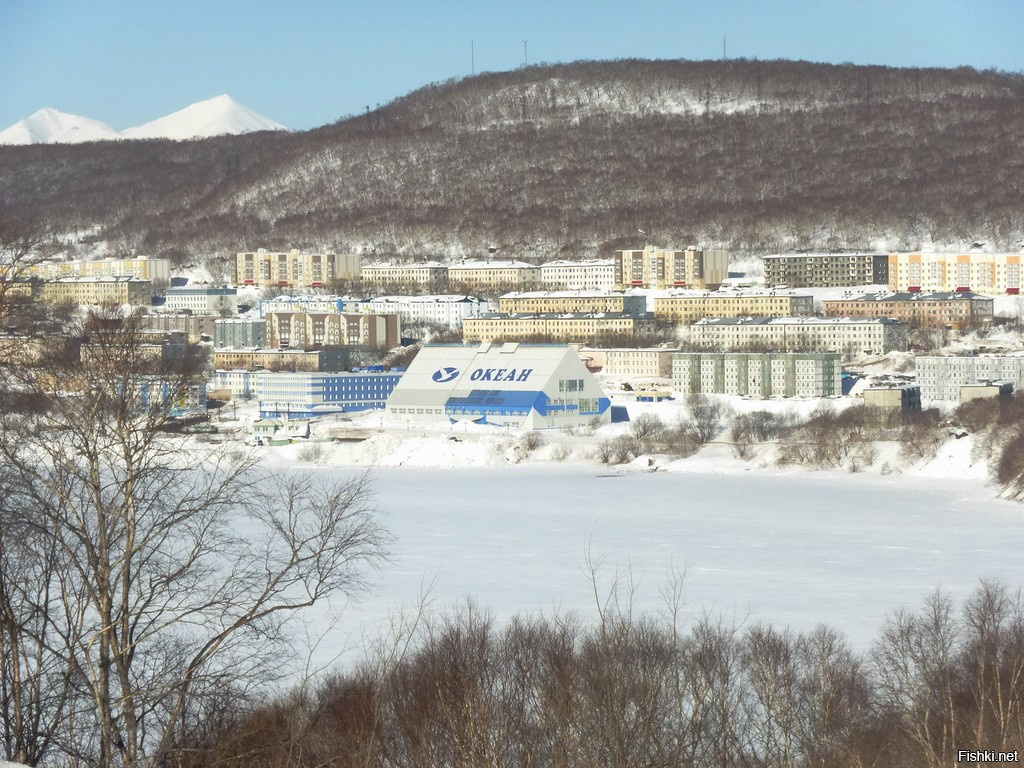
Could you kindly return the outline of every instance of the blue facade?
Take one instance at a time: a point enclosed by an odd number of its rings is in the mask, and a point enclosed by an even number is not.
[[[401,378],[402,372],[311,374],[262,374],[259,386],[259,405],[261,418],[276,418],[287,415],[292,418],[311,418],[319,416],[384,408],[389,397]]]

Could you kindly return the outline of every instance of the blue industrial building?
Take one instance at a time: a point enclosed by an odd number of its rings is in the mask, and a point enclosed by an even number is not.
[[[313,418],[319,416],[384,408],[388,398],[403,375],[403,370],[395,369],[390,371],[370,371],[346,373],[259,373],[256,379],[257,396],[261,418]]]

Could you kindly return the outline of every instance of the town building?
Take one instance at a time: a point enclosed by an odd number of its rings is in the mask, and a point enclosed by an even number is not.
[[[170,333],[174,332],[183,333],[191,343],[197,343],[206,339],[213,339],[215,335],[215,324],[218,320],[218,316],[211,314],[182,314],[148,313],[140,317],[140,323],[142,328],[149,331]]]
[[[784,291],[761,293],[753,293],[726,291],[711,292],[674,292],[667,296],[654,298],[654,313],[656,317],[670,320],[677,323],[687,324],[706,317],[785,317],[814,315],[814,298],[810,295],[801,295]]]
[[[596,259],[579,261],[555,260],[540,265],[540,280],[545,289],[557,290],[587,291],[591,290],[608,291],[613,290],[615,285],[615,259]]]
[[[811,317],[789,318],[755,318],[706,318],[681,328],[681,334],[690,344],[722,350],[779,351],[837,351],[844,355],[865,354],[882,354],[892,351],[902,351],[908,348],[907,324],[888,318],[823,318]]]
[[[326,347],[316,350],[235,348],[215,349],[213,356],[213,367],[217,370],[243,369],[253,371],[261,370],[282,371],[334,372],[346,370],[350,365],[353,351],[346,347]]]
[[[1024,386],[1024,356],[986,354],[973,356],[916,356],[917,382],[920,386],[922,398],[927,401],[937,401],[960,402],[963,387],[981,382],[1009,381],[1017,392]]]
[[[448,266],[437,262],[420,262],[404,264],[382,263],[363,266],[361,272],[362,283],[368,287],[373,287],[381,291],[397,293],[419,291],[435,293],[445,290],[448,284]]]
[[[64,261],[48,260],[29,266],[25,272],[25,276],[34,276],[48,280],[53,280],[66,277],[132,277],[166,284],[170,278],[170,263],[168,259],[152,258],[144,255],[132,258],[111,258],[91,260],[74,260]]]
[[[416,423],[447,421],[472,421],[533,429],[579,427],[595,422],[606,423],[610,420],[610,400],[574,350],[566,345],[486,344],[476,346],[423,346],[387,401],[387,417],[392,421]]]
[[[651,348],[616,348],[600,349],[584,348],[579,351],[582,358],[591,360],[591,368],[600,360],[601,372],[606,375],[652,378],[671,378],[673,355],[680,350],[667,347],[653,347]]]
[[[142,306],[150,306],[153,294],[152,281],[131,277],[68,277],[43,282],[39,296],[42,301],[53,303],[69,303],[82,305],[127,304]]]
[[[452,328],[461,328],[465,318],[479,316],[484,313],[497,311],[497,303],[491,300],[462,294],[444,294],[440,295],[399,296],[381,296],[370,299],[345,300],[345,311],[360,313],[384,315],[394,314],[398,316],[403,326],[437,325]]]
[[[260,299],[258,306],[258,311],[261,318],[272,312],[292,312],[315,313],[343,312],[345,299],[335,295],[280,295],[266,299]]]
[[[700,353],[680,352],[673,355],[672,370],[673,389],[683,394],[709,394],[738,395],[765,399],[773,397],[833,397],[841,394],[841,367],[838,352],[809,353],[752,352],[748,353],[706,352]]]
[[[221,348],[228,347],[268,347],[267,340],[266,320],[254,318],[224,318],[216,320],[212,335],[215,347]]]
[[[340,280],[352,281],[360,277],[362,266],[362,258],[359,254],[315,253],[303,253],[296,249],[285,252],[271,252],[262,248],[252,252],[241,252],[236,254],[236,281],[238,285],[253,285],[261,287],[304,288],[330,287]]]
[[[618,251],[615,256],[615,290],[634,288],[665,289],[670,288],[687,288],[699,290],[716,290],[728,276],[729,252],[722,250],[700,250],[692,247],[685,250],[666,250],[648,246],[641,250],[628,250]]]
[[[447,272],[448,283],[453,289],[475,293],[479,292],[491,294],[516,289],[529,289],[537,287],[540,283],[540,268],[522,261],[480,260],[478,261],[466,261],[449,265]]]
[[[534,291],[532,292],[513,292],[502,295],[498,300],[498,312],[503,313],[591,313],[606,312],[636,314],[646,314],[647,299],[644,294],[630,295],[621,292],[605,291]]]
[[[871,293],[822,301],[822,314],[828,317],[891,317],[923,327],[942,328],[947,327],[964,328],[991,323],[994,313],[994,298],[969,292],[946,292],[906,293]]]
[[[889,280],[889,254],[885,253],[810,253],[769,255],[764,257],[764,279],[767,286],[785,286],[791,288],[826,287],[842,287],[872,285],[885,285]]]
[[[238,314],[238,306],[237,289],[233,287],[202,285],[188,285],[168,288],[165,293],[165,302],[160,310],[170,312],[190,312],[195,314],[225,316]]]
[[[207,384],[208,390],[229,390],[233,398],[248,400],[253,399],[256,395],[256,381],[261,372],[243,369],[233,369],[229,370],[215,370]]]
[[[359,345],[373,348],[388,349],[401,345],[401,324],[397,314],[383,315],[359,314],[331,312],[270,312],[265,314],[267,345],[271,347],[315,348],[320,346]]]
[[[467,318],[463,324],[463,343],[502,341],[524,341],[596,343],[602,340],[636,336],[640,334],[654,332],[654,316],[606,312],[600,313],[519,313],[510,314],[491,313],[474,318]]]
[[[987,295],[1018,294],[1021,288],[1021,267],[1022,253],[988,253],[975,250],[967,253],[941,252],[892,253],[888,259],[888,286],[890,290],[904,292],[966,292],[971,291]]]
[[[914,384],[875,385],[862,391],[861,395],[865,406],[900,412],[919,412],[921,408],[921,387]]]
[[[311,418],[334,414],[384,408],[389,397],[402,377],[403,371],[381,371],[326,373],[261,373],[256,376],[257,395],[261,417]]]
[[[975,383],[963,385],[961,388],[960,403],[964,403],[979,399],[990,399],[1008,397],[1013,394],[1013,383],[1006,380],[997,380],[995,381],[980,381]]]

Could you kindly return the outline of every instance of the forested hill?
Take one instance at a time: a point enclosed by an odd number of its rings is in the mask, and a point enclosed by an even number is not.
[[[380,108],[302,134],[263,133],[186,142],[143,141],[0,147],[0,204],[10,212],[29,212],[63,232],[93,228],[120,250],[191,258],[263,246],[352,249],[408,256],[478,255],[494,244],[507,256],[543,258],[603,254],[637,243],[641,228],[651,242],[674,246],[702,244],[760,253],[795,248],[865,248],[882,238],[893,248],[913,248],[928,240],[951,243],[980,240],[1015,249],[1024,234],[1024,75],[968,69],[902,69],[780,61],[625,61],[530,67],[427,86]]]

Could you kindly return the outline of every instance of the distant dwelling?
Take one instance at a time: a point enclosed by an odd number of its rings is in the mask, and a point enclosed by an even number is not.
[[[628,250],[618,251],[615,256],[615,290],[634,288],[666,289],[675,287],[702,290],[716,290],[728,276],[729,252],[722,250],[702,250],[692,247],[682,250],[666,250],[648,246],[641,250]]]
[[[590,291],[588,290],[606,291],[613,290],[615,283],[615,259],[595,259],[578,261],[556,260],[544,263],[540,267],[540,279],[543,286],[549,290]]]
[[[842,393],[840,356],[835,352],[805,353],[754,352],[746,353],[704,352],[698,353],[680,352],[673,355],[672,370],[673,389],[683,394],[712,394],[739,395],[757,398],[786,397],[834,397]]]
[[[152,258],[145,256],[129,258],[111,258],[94,260],[44,261],[29,267],[24,276],[35,276],[49,280],[67,277],[133,277],[143,280],[168,282],[170,278],[170,263],[168,259]]]
[[[944,327],[965,328],[991,323],[994,313],[994,298],[969,292],[950,292],[906,293],[871,293],[822,301],[822,313],[828,317],[890,317],[925,327],[940,328]]]
[[[69,303],[81,305],[128,304],[140,306],[150,306],[153,294],[153,285],[152,281],[129,277],[67,277],[44,282],[41,287],[39,296],[42,301],[53,303]]]
[[[960,402],[964,403],[979,399],[990,399],[1012,396],[1014,387],[1013,383],[1007,380],[997,380],[995,381],[980,381],[975,383],[963,385],[961,388]]]
[[[879,408],[884,410],[904,412],[919,412],[921,408],[921,387],[913,384],[893,384],[884,386],[875,386],[865,389],[861,393],[865,406]]]
[[[243,369],[253,371],[262,370],[285,371],[333,372],[346,370],[350,365],[353,352],[349,347],[327,347],[316,350],[252,348],[234,348],[214,349],[214,369],[220,370]]]
[[[328,312],[267,312],[265,316],[267,345],[273,347],[289,347],[309,349],[325,346],[349,345],[383,349],[389,349],[401,344],[401,326],[398,314],[381,315]]]
[[[890,290],[904,292],[977,292],[988,295],[1020,294],[1022,253],[987,253],[980,250],[972,250],[967,253],[941,252],[892,253],[888,260],[888,286]]]
[[[718,291],[714,292],[674,292],[667,296],[654,298],[654,313],[656,317],[670,320],[677,323],[687,324],[703,318],[714,317],[783,317],[806,316],[814,314],[814,298],[810,295],[802,295],[787,291],[752,292]]]
[[[922,398],[928,401],[960,402],[963,392],[963,388],[981,382],[1007,381],[1018,391],[1024,386],[1024,356],[987,354],[972,356],[916,356],[917,381],[921,388]]]
[[[199,343],[204,337],[213,338],[215,334],[215,325],[218,320],[218,316],[210,314],[184,314],[148,313],[141,316],[140,321],[143,328],[151,331],[166,332],[179,332],[185,334],[191,343]]]
[[[606,375],[652,378],[669,378],[672,374],[672,363],[673,355],[680,350],[666,346],[661,347],[637,348],[600,348],[584,347],[579,350],[581,357],[588,362],[589,367],[600,368],[602,373]]]
[[[518,313],[607,313],[646,314],[647,298],[644,294],[633,295],[611,291],[533,291],[529,292],[511,292],[498,297],[498,312],[506,314]]]
[[[808,317],[786,318],[754,318],[705,318],[682,328],[681,333],[689,343],[702,347],[716,348],[721,350],[782,351],[835,351],[848,354],[860,353],[883,354],[892,351],[905,351],[908,347],[907,324],[888,318],[826,318]]]
[[[393,421],[417,423],[462,420],[535,429],[582,426],[594,422],[607,423],[610,419],[610,400],[574,350],[565,345],[535,345],[510,343],[501,345],[483,344],[476,346],[423,346],[387,402],[387,417]]]
[[[399,292],[404,291],[425,291],[435,293],[447,289],[448,281],[448,266],[434,261],[407,264],[383,263],[364,265],[361,270],[361,279],[365,286],[387,291]]]
[[[397,315],[404,326],[440,325],[450,328],[461,328],[463,321],[468,317],[477,317],[484,313],[496,311],[497,303],[491,300],[463,294],[436,294],[413,296],[381,296],[370,299],[345,300],[345,311],[362,314]]]
[[[384,408],[389,397],[403,376],[403,370],[330,373],[279,373],[265,372],[256,375],[256,391],[261,417],[313,418],[320,416]]]
[[[890,262],[888,253],[801,253],[769,255],[764,257],[764,279],[767,286],[786,286],[790,288],[863,286],[868,285],[885,285],[889,280],[889,268]]]
[[[655,325],[654,315],[644,315],[610,312],[590,313],[492,313],[473,318],[467,318],[463,324],[463,343],[488,342],[498,340],[511,341],[567,342],[597,344],[606,339],[611,340],[653,332]]]
[[[258,305],[259,317],[264,318],[268,313],[277,312],[292,312],[319,313],[340,312],[344,311],[345,298],[335,295],[305,294],[284,294],[260,300]]]
[[[296,249],[285,252],[271,252],[261,248],[253,252],[240,252],[236,254],[236,281],[238,285],[253,285],[261,287],[298,288],[316,288],[333,286],[338,280],[355,280],[361,275],[362,259],[358,254],[339,254],[331,252],[317,253],[303,253]]]
[[[311,428],[309,419],[272,418],[262,418],[252,423],[251,433],[254,440],[259,443],[273,445],[286,445],[294,441],[310,439],[311,433]]]
[[[530,289],[540,284],[540,268],[522,261],[508,260],[480,260],[478,261],[465,261],[448,265],[447,273],[448,284],[456,289],[474,292],[492,293],[517,289]]]
[[[237,288],[225,286],[195,285],[169,287],[165,293],[166,300],[162,310],[169,312],[188,312],[201,315],[234,316],[238,314]]]
[[[266,320],[251,318],[224,318],[215,320],[213,327],[213,334],[214,346],[218,348],[235,347],[262,347],[267,346]]]

